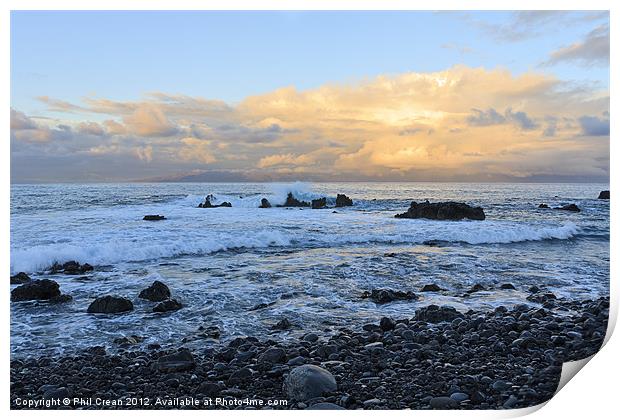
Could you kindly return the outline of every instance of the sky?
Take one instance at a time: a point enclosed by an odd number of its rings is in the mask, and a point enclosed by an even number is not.
[[[533,11],[503,12],[337,12],[237,12],[111,11],[107,12],[21,11],[11,13],[11,182],[103,182],[176,179],[260,181],[291,180],[344,181],[526,181],[607,182],[609,176],[609,13],[594,11],[571,12]]]

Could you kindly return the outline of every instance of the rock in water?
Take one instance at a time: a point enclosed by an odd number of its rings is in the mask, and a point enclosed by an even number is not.
[[[374,289],[370,292],[366,291],[362,294],[362,298],[368,298],[374,302],[380,304],[388,303],[397,300],[415,300],[419,297],[414,293],[409,291],[405,292],[400,291],[396,291],[388,289]]]
[[[569,204],[561,207],[555,207],[554,209],[558,210],[562,210],[575,212],[579,212],[581,211],[579,207],[577,205],[573,204]]]
[[[151,301],[158,302],[163,301],[169,299],[171,294],[169,288],[163,283],[159,281],[154,281],[151,286],[141,291],[138,298],[146,299]]]
[[[319,209],[326,208],[327,206],[326,197],[324,197],[317,199],[313,199],[311,205],[313,210],[314,209]]]
[[[57,282],[46,279],[41,280],[34,280],[17,287],[11,291],[11,301],[42,300],[49,300],[61,296],[60,288]]]
[[[598,199],[602,199],[609,200],[610,198],[610,191],[608,190],[603,190],[605,191],[601,191],[598,197]]]
[[[211,202],[215,200],[215,195],[214,197],[211,193],[205,198],[205,202],[198,205],[199,208],[207,208],[228,207],[232,207],[232,204],[229,202],[223,202],[220,204],[215,205],[211,203]]]
[[[172,372],[179,372],[193,369],[196,365],[192,354],[188,349],[182,349],[176,353],[169,355],[160,357],[156,363],[156,368],[161,372],[169,373]]]
[[[168,299],[159,303],[153,308],[153,312],[164,312],[175,311],[181,309],[183,306],[180,302],[175,299]]]
[[[427,201],[423,203],[412,202],[407,212],[395,215],[396,218],[409,218],[413,219],[422,218],[438,220],[461,220],[465,218],[475,220],[485,220],[484,210],[480,207],[472,207],[464,203],[452,202],[431,203]]]
[[[23,284],[28,282],[32,280],[31,279],[27,274],[23,272],[20,272],[12,276],[10,276],[10,284]]]
[[[164,220],[166,219],[165,216],[161,215],[145,215],[143,218],[143,220],[148,221],[155,221]]]
[[[445,306],[440,307],[436,305],[430,305],[424,308],[418,309],[415,313],[415,319],[419,321],[424,321],[432,323],[436,323],[446,321],[451,321],[457,318],[461,318],[464,316],[453,307]]]
[[[350,198],[343,194],[337,194],[336,201],[336,207],[338,207],[353,206],[353,202]]]
[[[129,311],[133,310],[133,305],[131,301],[123,297],[107,295],[103,297],[98,298],[90,304],[87,310],[88,313],[120,313]]]
[[[444,289],[435,284],[426,284],[421,290],[421,292],[439,292],[444,290]]]
[[[306,364],[292,369],[284,382],[284,390],[289,398],[299,401],[304,401],[321,396],[327,393],[337,390],[336,380],[332,374],[326,370],[318,366]]]
[[[266,198],[262,198],[261,200],[261,204],[260,204],[259,208],[270,208],[272,207],[271,204]]]
[[[72,275],[83,274],[86,272],[95,270],[93,266],[87,263],[81,265],[78,261],[68,261],[61,265],[57,261],[51,266],[50,270],[52,274],[62,272],[65,274]]]
[[[309,203],[304,201],[300,201],[293,196],[292,192],[287,193],[287,198],[283,206],[284,207],[309,207],[312,205]]]
[[[540,204],[539,204],[538,208],[541,209],[549,209],[550,207],[546,203],[542,203]]]

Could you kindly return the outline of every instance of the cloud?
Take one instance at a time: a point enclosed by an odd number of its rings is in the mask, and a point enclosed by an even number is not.
[[[594,116],[583,116],[578,119],[583,135],[590,136],[610,136],[610,124],[609,113],[605,113],[605,117],[601,118]]]
[[[172,123],[168,119],[164,113],[157,106],[149,105],[145,105],[138,108],[130,115],[125,117],[123,120],[128,130],[140,136],[149,137],[166,137],[174,135],[178,132],[178,128]]]
[[[490,108],[485,111],[477,109],[472,109],[473,114],[468,116],[466,120],[469,125],[472,126],[482,127],[512,123],[522,130],[531,130],[536,128],[539,126],[523,111],[514,112],[509,108],[502,114],[498,113],[495,109]]]
[[[550,66],[559,64],[563,62],[571,62],[583,66],[608,66],[610,54],[610,43],[609,24],[604,24],[597,27],[586,35],[585,39],[552,52],[549,58],[543,65]]]
[[[243,179],[272,179],[276,177],[296,177],[300,179],[466,179],[483,175],[484,180],[501,180],[507,177],[566,172],[565,160],[580,164],[571,168],[573,175],[604,176],[609,148],[608,134],[599,127],[609,109],[609,93],[588,85],[576,86],[543,73],[531,72],[515,75],[504,69],[490,69],[457,66],[438,72],[412,72],[374,77],[344,84],[326,84],[313,89],[301,90],[291,86],[248,97],[233,105],[216,100],[158,93],[133,101],[120,101],[104,98],[88,98],[78,105],[70,104],[74,119],[57,120],[33,118],[17,110],[12,111],[11,157],[23,167],[33,168],[31,173],[15,173],[23,177],[39,174],[43,179],[137,179],[198,171],[214,173],[244,174]],[[60,167],[51,161],[72,157],[77,164]],[[63,102],[47,98],[52,113]],[[90,176],[76,170],[87,167]],[[591,141],[583,142],[583,134],[591,136]]]

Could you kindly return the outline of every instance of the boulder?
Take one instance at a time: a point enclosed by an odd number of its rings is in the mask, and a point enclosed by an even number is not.
[[[598,199],[602,199],[609,200],[610,198],[610,191],[608,190],[604,190],[602,191],[601,191],[598,197]]]
[[[258,358],[258,363],[268,363],[272,364],[276,363],[285,362],[286,360],[286,352],[282,348],[274,347],[270,347],[261,354]]]
[[[143,218],[143,220],[148,221],[154,221],[165,220],[166,218],[165,216],[161,215],[145,215]]]
[[[296,199],[293,195],[292,192],[288,192],[286,200],[285,203],[280,207],[310,207],[311,205],[310,203]]]
[[[164,312],[175,311],[181,309],[183,306],[180,302],[175,299],[168,299],[159,303],[153,308],[153,312],[160,312],[158,313]]]
[[[376,303],[381,304],[388,303],[397,300],[415,300],[419,297],[415,293],[408,291],[406,292],[387,289],[374,289],[370,292],[366,291],[362,294],[362,298],[367,298],[371,300]]]
[[[475,284],[469,289],[467,293],[473,293],[486,290],[484,289],[486,288],[482,285],[478,283],[476,284]]]
[[[429,403],[431,408],[443,410],[448,409],[454,409],[459,407],[459,403],[455,400],[449,397],[444,396],[440,397],[435,397],[431,399]]]
[[[10,284],[23,284],[31,281],[31,279],[27,274],[23,272],[20,272],[12,276],[10,276]]]
[[[286,330],[291,328],[292,326],[291,322],[286,318],[284,318],[271,327],[272,330],[282,330],[280,331]]]
[[[52,265],[50,269],[51,273],[54,274],[61,272],[65,274],[72,275],[83,274],[86,272],[94,270],[94,267],[88,263],[82,264],[76,261],[68,261],[61,265],[57,261]]]
[[[464,316],[453,307],[445,306],[429,305],[427,307],[419,309],[415,312],[415,320],[428,322],[435,323],[447,321],[451,321],[457,318],[461,318]]]
[[[232,207],[232,204],[229,202],[222,202],[221,204],[217,204],[217,205],[211,203],[215,200],[215,196],[211,194],[210,194],[205,198],[205,202],[198,205],[199,208],[207,208],[228,207]]]
[[[265,198],[263,198],[261,199],[261,203],[259,207],[260,208],[271,208],[272,206],[270,202]]]
[[[421,290],[421,292],[439,292],[444,290],[446,290],[442,288],[435,284],[428,284],[424,286],[423,286]]]
[[[171,294],[169,288],[163,283],[159,281],[154,281],[152,285],[145,289],[140,292],[139,297],[140,298],[148,300],[155,302],[160,302],[169,299]]]
[[[460,220],[464,219],[481,220],[485,219],[484,210],[480,207],[472,207],[464,203],[454,202],[447,202],[431,203],[427,201],[423,203],[418,203],[414,201],[411,204],[407,212],[395,215],[396,218],[407,218],[414,219],[421,218],[439,220]]]
[[[107,314],[114,313],[119,313],[131,311],[133,310],[133,305],[131,301],[125,298],[117,296],[109,295],[95,299],[90,305],[87,310],[88,313],[103,313]]]
[[[289,398],[298,401],[304,401],[322,396],[327,393],[332,392],[337,390],[337,384],[333,375],[328,371],[318,366],[306,364],[292,369],[284,381],[283,388]]]
[[[554,209],[558,210],[562,210],[574,212],[579,212],[581,211],[579,207],[577,205],[573,204],[569,204],[561,207],[555,207]]]
[[[549,209],[550,207],[546,203],[542,203],[540,204],[539,204],[538,208],[541,209]]]
[[[338,207],[353,206],[353,202],[350,198],[343,194],[337,194],[336,201],[336,207]]]
[[[319,209],[326,208],[327,206],[326,197],[324,197],[317,199],[313,199],[311,205],[312,209]]]
[[[58,283],[52,280],[46,279],[30,281],[15,288],[11,291],[11,301],[43,300],[48,300],[62,296],[60,290]]]
[[[195,361],[191,352],[186,349],[182,349],[175,353],[160,357],[155,364],[156,368],[161,372],[168,373],[185,371],[193,369],[196,365]]]

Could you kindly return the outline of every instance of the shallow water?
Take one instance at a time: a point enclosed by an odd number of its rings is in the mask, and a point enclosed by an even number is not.
[[[544,285],[558,295],[581,300],[609,294],[609,201],[595,199],[605,184],[449,184],[431,183],[182,184],[13,185],[11,189],[11,272],[36,272],[35,278],[54,278],[74,300],[69,304],[11,303],[11,347],[13,355],[52,353],[93,345],[110,345],[114,338],[134,334],[147,337],[146,343],[177,343],[203,325],[220,325],[224,341],[238,334],[251,335],[274,334],[269,327],[284,317],[304,328],[276,334],[283,337],[343,325],[354,326],[390,313],[397,317],[411,316],[418,307],[432,303],[450,304],[462,310],[524,303],[529,285]],[[486,221],[441,221],[394,219],[394,214],[406,211],[411,200],[458,200],[485,208]],[[301,200],[327,196],[331,206],[337,193],[345,193],[354,200],[355,207],[323,210],[274,208],[258,209],[261,198],[266,197],[275,205],[283,203],[288,190]],[[359,298],[362,292],[376,287],[418,291],[426,283],[436,283],[449,291],[442,293],[423,293],[419,301],[378,305]],[[178,312],[161,315],[151,313],[152,303],[137,299],[138,292],[156,279],[165,282],[186,307]],[[127,315],[107,316],[86,314],[87,305],[95,298],[110,292],[132,298],[136,309]],[[97,265],[96,271],[83,276],[52,275],[42,272],[53,263],[72,259]],[[510,281],[518,290],[498,290],[461,296],[474,282],[492,286]],[[233,208],[200,209],[196,205],[212,192],[217,202],[230,201]],[[537,209],[542,201],[552,206],[575,203],[582,209],[582,213]],[[156,222],[141,221],[145,214],[164,214],[168,220]],[[264,310],[250,311],[257,303],[277,302]],[[439,246],[424,245],[429,240],[445,241]],[[192,344],[203,347],[204,340]]]

